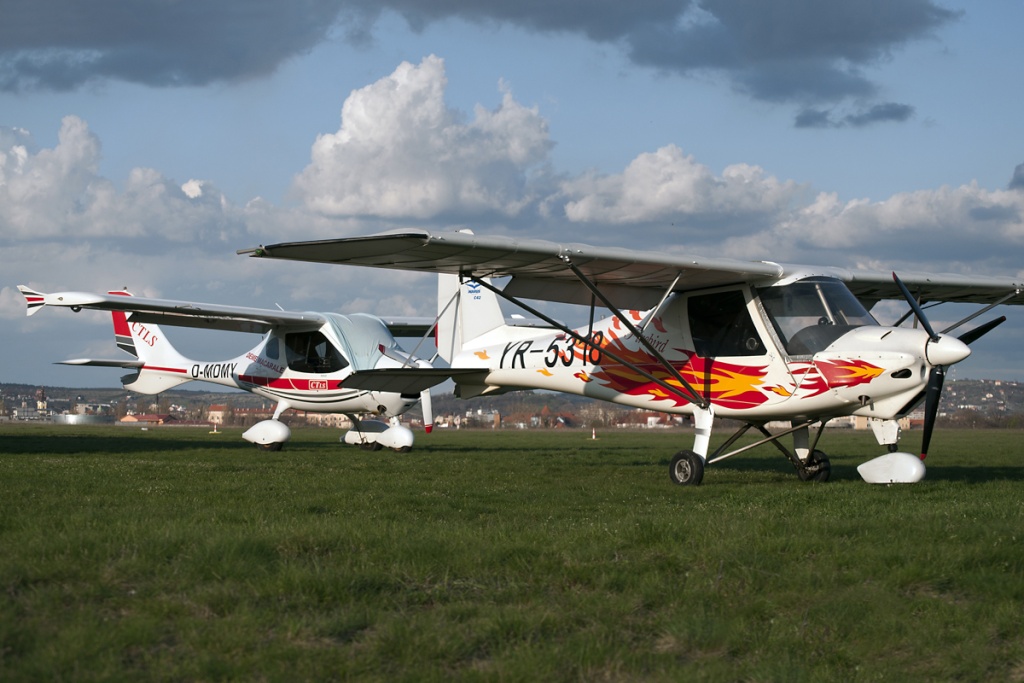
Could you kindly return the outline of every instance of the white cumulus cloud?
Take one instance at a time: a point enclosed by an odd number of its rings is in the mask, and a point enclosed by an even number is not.
[[[533,200],[528,186],[531,171],[545,162],[551,145],[547,125],[535,108],[523,107],[506,88],[500,105],[492,111],[478,106],[471,121],[464,122],[461,114],[445,105],[444,96],[447,83],[443,59],[429,55],[417,65],[404,62],[390,75],[349,95],[342,108],[341,127],[336,133],[320,135],[312,147],[311,162],[295,180],[294,189],[309,209],[331,216],[370,216],[424,219],[448,213],[464,215],[491,213],[514,216]]]
[[[727,167],[720,176],[675,145],[668,145],[653,152],[640,154],[619,174],[602,175],[590,174],[563,182],[562,190],[565,215],[571,222],[604,222],[616,224],[664,222],[714,216],[734,217],[774,215],[785,210],[805,192],[806,188],[792,181],[780,181],[755,165],[739,164]]]
[[[30,151],[30,137],[26,132],[8,131],[0,137],[0,239],[22,240],[148,237],[171,241],[222,240],[241,229],[239,215],[211,185],[193,180],[183,187],[153,169],[137,168],[131,171],[122,189],[100,174],[101,142],[80,117],[68,116],[63,119],[55,147]]]

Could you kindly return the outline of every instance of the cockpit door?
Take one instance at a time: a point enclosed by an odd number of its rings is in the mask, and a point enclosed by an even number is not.
[[[328,374],[338,372],[349,366],[349,362],[326,336],[320,330],[314,331],[292,332],[285,334],[284,343],[288,368],[292,371],[307,374]]]
[[[696,390],[713,401],[716,407],[740,410],[755,408],[782,402],[790,396],[795,385],[791,374],[764,323],[749,288],[744,287],[689,295],[687,299],[686,316],[694,355],[688,364]]]

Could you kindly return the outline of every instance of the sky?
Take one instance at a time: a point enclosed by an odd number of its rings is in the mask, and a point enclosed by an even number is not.
[[[402,272],[244,259],[235,250],[276,242],[354,236],[409,226],[619,246],[671,253],[877,269],[1024,277],[1024,40],[1024,2],[765,0],[543,0],[204,0],[0,0],[0,338],[6,357],[0,381],[65,386],[119,386],[120,370],[52,365],[65,357],[116,357],[107,314],[46,309],[28,319],[18,283],[44,291],[104,291],[126,287],[138,295],[269,308],[429,316],[435,308],[432,279]],[[974,345],[974,355],[950,371],[953,378],[1024,379],[1024,311],[1003,307],[1010,321]],[[199,360],[219,360],[248,350],[252,337],[173,330],[171,338]],[[961,318],[963,306],[930,310],[935,327]],[[892,305],[875,310],[888,323],[903,311]]]

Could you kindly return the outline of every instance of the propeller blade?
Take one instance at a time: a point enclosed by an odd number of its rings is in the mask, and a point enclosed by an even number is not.
[[[892,274],[895,282],[900,289],[915,315],[915,316],[932,341],[937,341],[939,338],[930,324],[922,308],[914,296],[894,271]]]
[[[925,403],[925,417],[920,458],[924,460],[926,458],[937,417],[940,398],[945,376],[945,367],[937,366],[931,370],[926,388]]]
[[[1006,320],[1006,316],[1001,316],[978,327],[968,331],[958,337],[959,340],[966,344],[970,345]]]
[[[422,413],[423,413],[423,422],[426,433],[431,433],[434,425],[434,421],[430,389],[429,388],[422,391],[420,400]]]

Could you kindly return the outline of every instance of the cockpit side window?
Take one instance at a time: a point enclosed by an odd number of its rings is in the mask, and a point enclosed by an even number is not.
[[[693,339],[696,355],[703,357],[742,356],[764,355],[766,350],[749,314],[745,296],[741,290],[723,292],[689,297],[687,306],[690,331]]]
[[[276,360],[279,358],[280,352],[279,350],[280,346],[280,340],[275,336],[271,336],[267,341],[264,351],[264,353],[269,359]]]
[[[285,335],[285,347],[288,367],[293,371],[307,373],[331,373],[339,371],[347,367],[349,363],[321,332],[317,331],[290,333]]]
[[[826,348],[837,339],[856,327],[879,324],[841,281],[823,277],[814,277],[783,286],[760,289],[758,293],[763,309],[790,356],[812,355]]]

